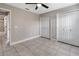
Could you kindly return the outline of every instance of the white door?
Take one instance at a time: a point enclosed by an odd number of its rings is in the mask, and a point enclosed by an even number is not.
[[[60,24],[62,24],[61,29],[62,27],[62,31],[61,31],[63,36],[62,37],[62,41],[66,42],[69,41],[70,31],[69,32],[70,28],[70,26],[69,28],[70,24],[69,21],[70,23],[69,16],[66,14],[65,14],[63,15],[61,21],[62,19],[62,23]]]
[[[54,16],[50,16],[50,31],[51,39],[55,39],[56,40],[57,27],[57,21],[56,23],[57,19],[56,21],[56,15],[52,15]]]
[[[69,16],[70,22],[69,21],[70,25],[70,34],[69,39],[70,37],[70,42],[75,45],[79,46],[79,11],[76,11],[68,14],[71,16]]]
[[[78,14],[79,16],[79,11],[73,11],[75,12],[71,12],[59,15],[57,22],[57,33],[58,31],[57,36],[58,40],[64,42],[75,45],[79,46],[79,30],[78,26],[79,24],[79,18]]]
[[[41,24],[40,23],[41,27],[41,36],[47,38],[49,38],[49,17],[44,16],[40,18],[40,22]]]

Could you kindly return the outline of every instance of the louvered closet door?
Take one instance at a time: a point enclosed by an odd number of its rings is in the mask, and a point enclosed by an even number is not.
[[[70,17],[69,15],[70,23],[70,38],[69,36],[71,44],[73,44],[79,46],[79,11],[76,11],[74,12],[69,13]]]
[[[40,20],[41,26],[41,36],[47,38],[49,38],[49,17],[43,16],[43,18],[42,16]]]
[[[56,15],[52,15],[54,16],[50,16],[50,33],[51,39],[56,40],[57,27],[57,22],[56,18],[57,20]]]
[[[66,15],[68,14],[61,14],[60,16],[59,14],[59,19],[56,21],[58,21],[57,25],[58,23],[58,29],[57,27],[58,31],[58,40],[60,41],[67,42],[68,39],[69,41],[69,31],[68,33],[69,27],[69,16]]]
[[[79,46],[79,18],[78,14],[79,16],[79,11],[72,11],[74,12],[70,12],[60,15],[59,16],[57,22],[58,27],[57,25],[58,31],[56,32],[58,32],[57,36],[58,34],[58,40],[64,42],[74,45]]]

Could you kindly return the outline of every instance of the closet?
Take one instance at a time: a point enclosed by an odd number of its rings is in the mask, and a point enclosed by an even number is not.
[[[74,45],[79,46],[79,11],[77,9],[76,11],[72,11],[58,14],[57,23],[57,40],[60,41],[70,44]]]
[[[57,20],[55,19],[57,19],[56,15],[52,15],[51,17],[50,15],[50,27],[49,25],[50,29],[50,37],[52,40],[56,40],[57,34]]]
[[[44,16],[40,17],[40,23],[41,27],[40,31],[41,29],[40,33],[42,37],[52,39],[56,39],[56,31],[57,33],[56,28],[57,28],[56,25],[57,27],[56,22],[56,15],[51,15],[53,16]]]
[[[50,38],[49,31],[49,17],[43,16],[41,17],[40,18],[40,26],[41,30],[40,28],[40,33],[41,37],[48,38]]]

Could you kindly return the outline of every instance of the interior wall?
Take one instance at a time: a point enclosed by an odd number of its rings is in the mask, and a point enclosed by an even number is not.
[[[33,14],[35,13],[28,12],[18,8],[11,6],[6,5],[4,4],[0,4],[0,8],[5,8],[11,10],[11,29],[10,27],[11,33],[11,43],[12,43],[26,39],[31,37],[39,35],[39,15]]]
[[[55,29],[54,30],[56,30],[56,31],[53,32],[52,31],[49,32],[52,32],[53,35],[54,34],[56,36],[53,36],[57,38],[57,20],[57,16],[58,14],[67,12],[77,10],[79,9],[79,4],[77,4],[72,6],[71,6],[59,9],[49,12],[45,13],[40,15],[40,17],[49,17],[51,20],[51,16],[52,17],[52,21],[55,17],[53,17],[55,14],[56,16],[56,20],[55,21],[56,23],[52,23],[52,25],[55,25],[55,27],[53,26]],[[51,29],[52,30],[52,28],[49,29]],[[52,35],[51,34],[51,36],[52,36]]]

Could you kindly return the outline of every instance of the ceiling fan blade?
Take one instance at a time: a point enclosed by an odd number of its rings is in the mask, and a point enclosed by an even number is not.
[[[38,4],[36,3],[24,3],[27,4]]]
[[[43,4],[40,5],[44,6],[42,7],[49,8],[47,5]]]
[[[36,6],[35,10],[39,9],[38,8],[38,6]]]

